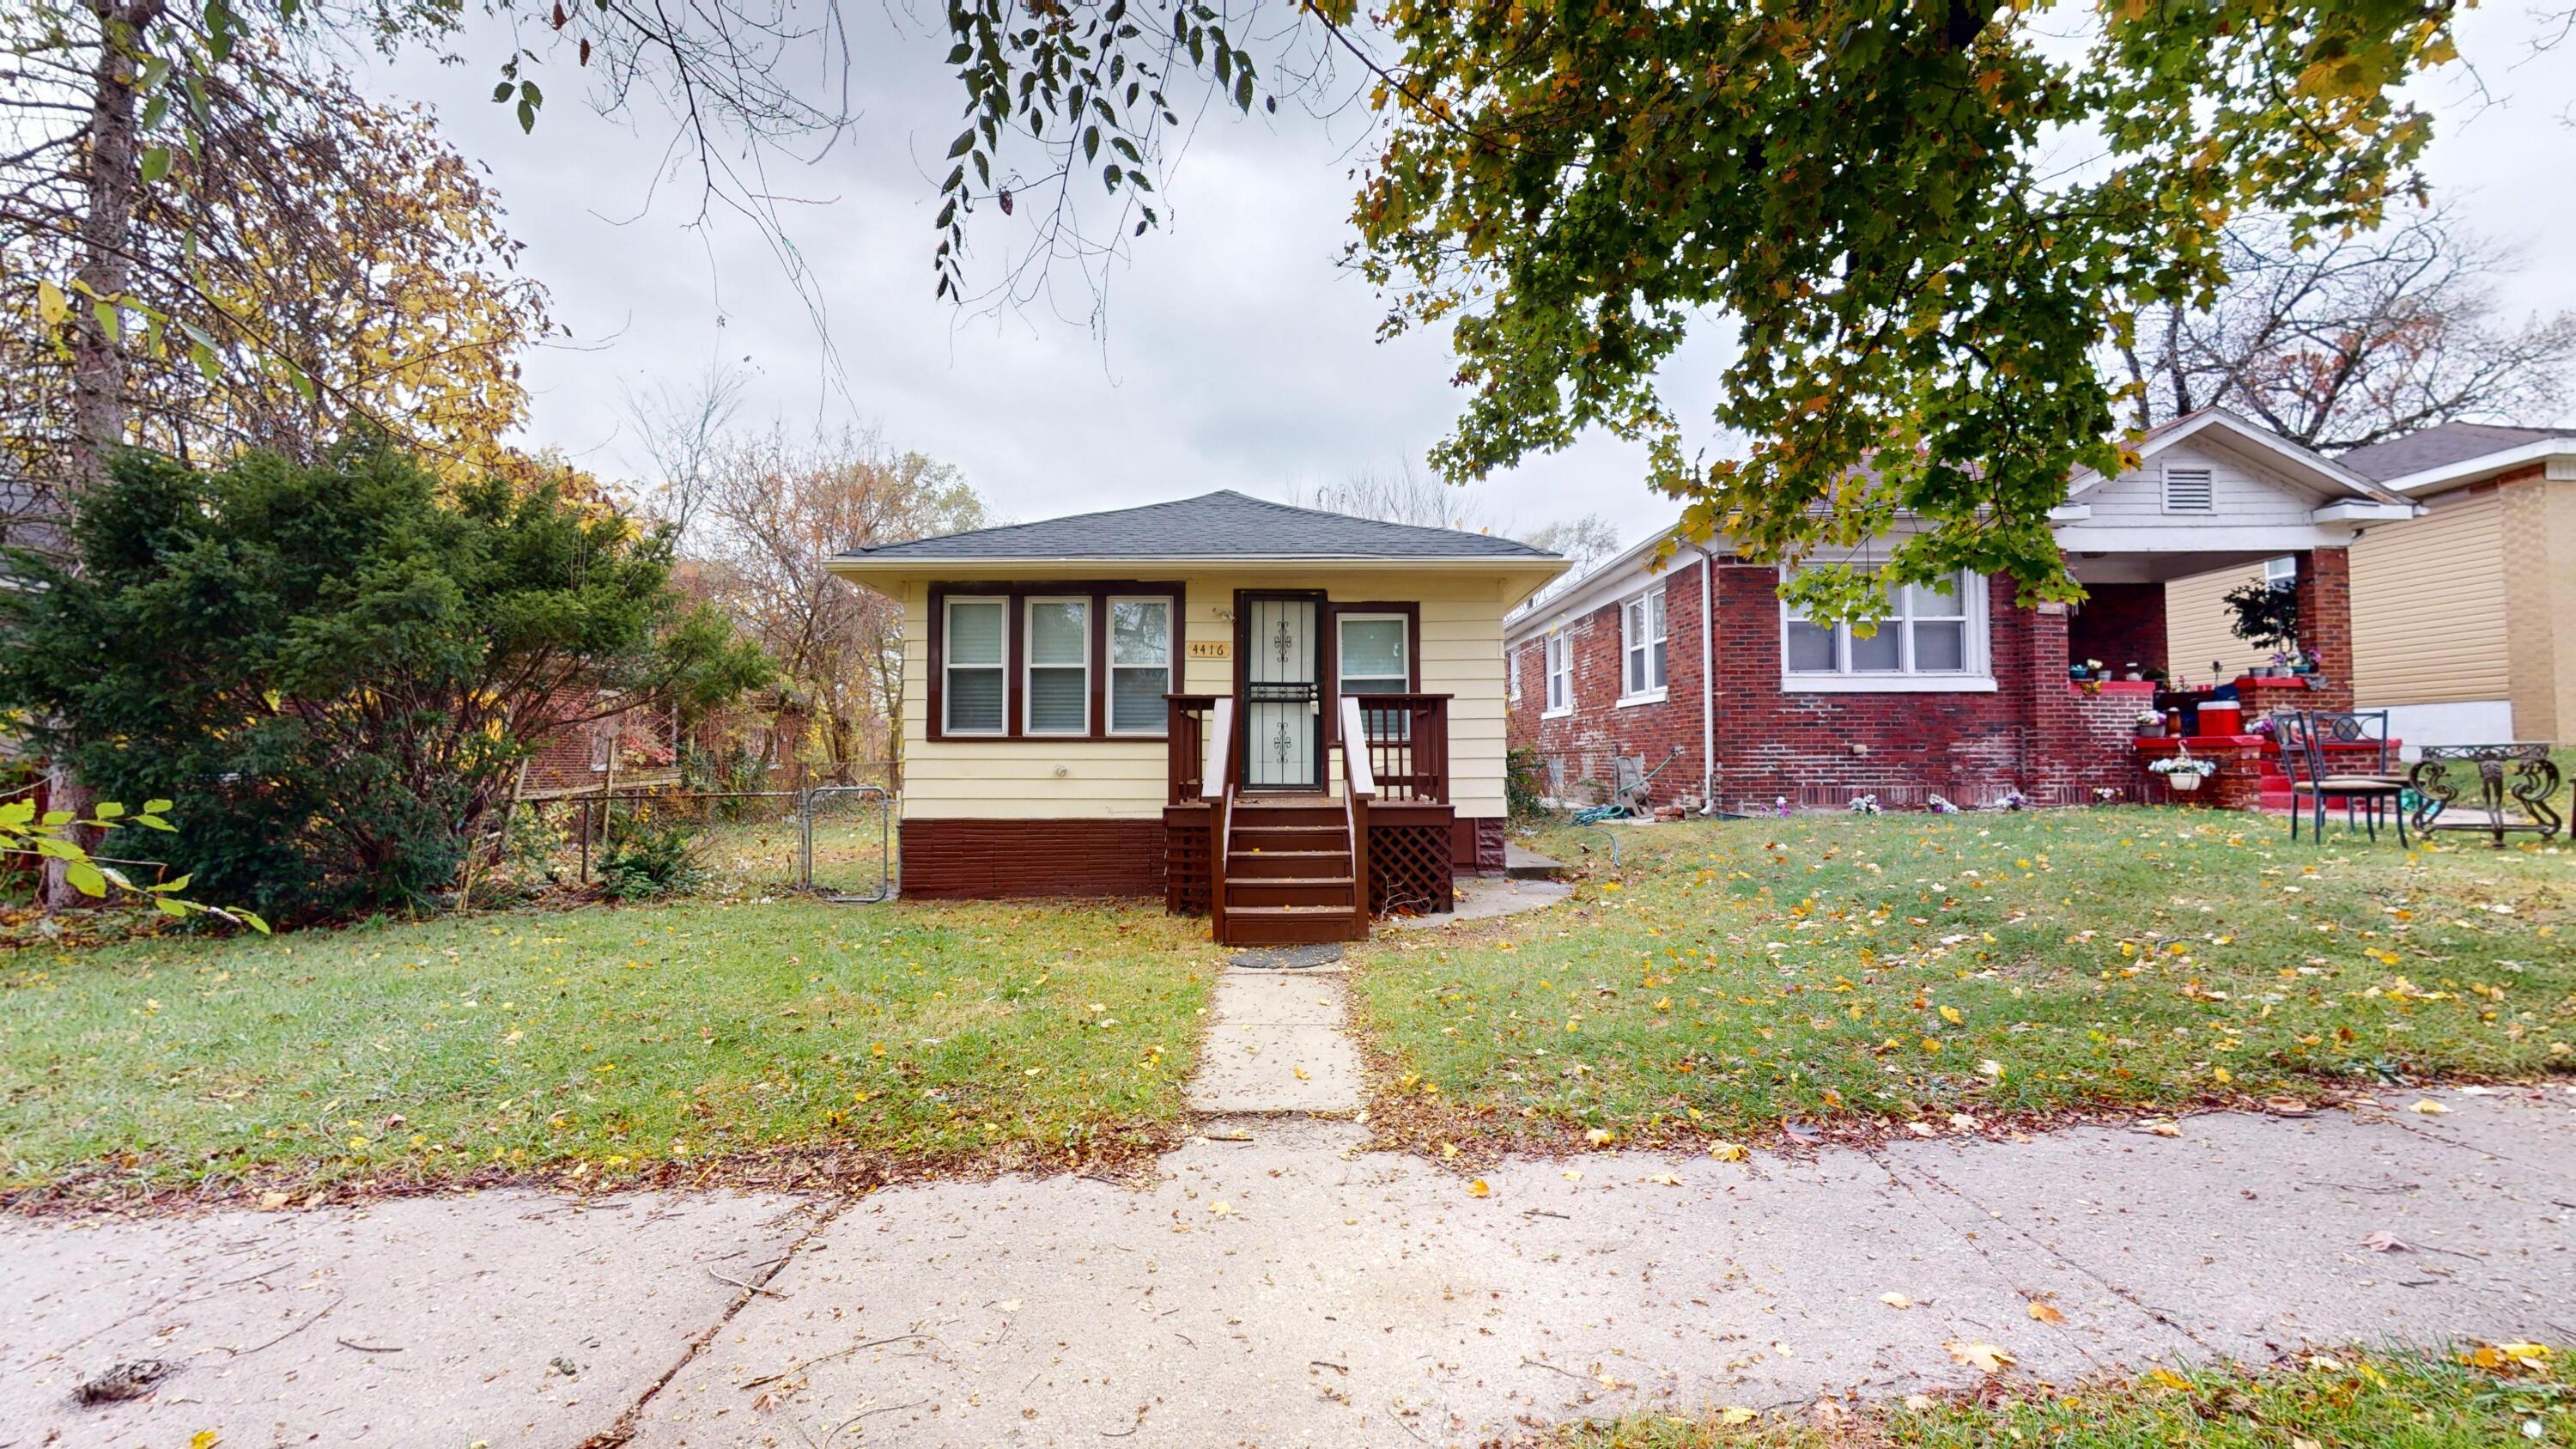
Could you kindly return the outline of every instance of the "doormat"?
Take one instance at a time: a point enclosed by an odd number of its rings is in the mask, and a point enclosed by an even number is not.
[[[1229,964],[1236,969],[1281,970],[1313,969],[1338,963],[1343,958],[1343,947],[1337,943],[1310,944],[1238,949],[1231,954]]]

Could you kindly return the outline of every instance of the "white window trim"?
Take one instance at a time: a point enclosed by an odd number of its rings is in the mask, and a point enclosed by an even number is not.
[[[1557,677],[1556,656],[1561,649],[1564,662],[1564,700],[1562,704],[1543,708],[1542,719],[1571,716],[1576,710],[1575,685],[1570,636],[1565,630],[1559,629],[1542,636],[1542,697],[1543,705],[1553,694],[1553,680]]]
[[[1011,686],[1009,671],[1011,619],[1007,595],[950,595],[942,602],[942,625],[941,734],[963,738],[1002,738],[1008,735],[1008,708]],[[995,663],[958,665],[953,658],[953,612],[960,603],[1000,605],[1003,621],[1002,655]],[[953,724],[951,717],[955,695],[949,680],[958,668],[996,671],[1003,680],[1003,711],[1000,721],[991,729],[961,729]]]
[[[1100,631],[1107,641],[1106,673],[1102,674],[1103,734],[1120,738],[1164,737],[1169,723],[1163,719],[1146,728],[1120,729],[1116,723],[1116,677],[1120,664],[1116,656],[1115,610],[1121,602],[1160,605],[1166,613],[1165,665],[1166,693],[1178,693],[1177,680],[1180,667],[1179,622],[1172,598],[1164,594],[1147,595],[1111,595],[1104,598],[1101,605],[1105,610]],[[1086,650],[1093,631],[1086,628]],[[1127,664],[1126,668],[1149,668],[1153,666]]]
[[[1661,703],[1668,699],[1669,677],[1669,617],[1663,638],[1649,637],[1641,642],[1632,638],[1628,629],[1632,607],[1642,605],[1647,618],[1652,620],[1657,602],[1664,598],[1665,588],[1660,584],[1620,601],[1618,608],[1621,638],[1620,662],[1622,694],[1614,701],[1614,709]],[[1627,691],[1629,661],[1643,647],[1650,671],[1652,664],[1651,646],[1660,642],[1667,646],[1666,681],[1632,692]]]
[[[1506,672],[1507,706],[1519,706],[1523,701],[1523,688],[1521,680],[1520,654],[1525,651],[1515,646],[1507,646],[1504,651],[1504,661]]]
[[[1026,597],[1019,624],[1023,640],[1020,684],[1022,711],[1022,731],[1023,737],[1065,739],[1085,738],[1091,735],[1094,673],[1093,640],[1097,621],[1092,616],[1092,598],[1088,594]],[[1072,664],[1042,664],[1034,659],[1034,629],[1031,621],[1038,605],[1068,603],[1081,605],[1083,616],[1082,639],[1082,723],[1078,729],[1040,729],[1034,721],[1035,692],[1032,675],[1038,669],[1072,669]]]
[[[1851,672],[1839,669],[1832,672],[1804,672],[1788,670],[1788,628],[1793,619],[1787,600],[1780,601],[1776,639],[1782,665],[1780,689],[1784,693],[1989,693],[1997,691],[1991,663],[1986,579],[1974,573],[1961,576],[1954,598],[1960,599],[1965,624],[1963,645],[1965,669],[1948,672]],[[1837,631],[1837,662],[1848,658],[1848,626]]]
[[[1402,672],[1397,676],[1362,676],[1374,680],[1396,678],[1396,689],[1381,692],[1403,694],[1411,691],[1415,662],[1412,657],[1411,620],[1406,614],[1389,612],[1336,612],[1334,616],[1334,689],[1337,696],[1345,693],[1341,686],[1348,676],[1344,673],[1343,628],[1352,622],[1387,622],[1399,625]]]

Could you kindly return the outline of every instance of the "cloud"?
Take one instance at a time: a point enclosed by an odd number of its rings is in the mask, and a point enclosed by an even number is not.
[[[816,163],[773,166],[771,183],[805,201],[781,208],[825,310],[822,333],[757,227],[721,211],[699,219],[688,165],[669,165],[669,120],[649,105],[611,121],[580,105],[566,74],[548,79],[554,97],[532,137],[487,96],[498,45],[464,37],[462,66],[409,57],[373,74],[374,90],[435,103],[460,149],[489,168],[528,249],[522,264],[551,287],[575,343],[532,359],[532,443],[557,445],[613,477],[637,474],[644,460],[624,424],[623,392],[685,383],[719,362],[752,372],[751,414],[796,428],[874,421],[898,444],[956,463],[1002,513],[1026,519],[1232,488],[1275,496],[1421,457],[1447,430],[1457,404],[1444,339],[1430,333],[1376,341],[1382,306],[1361,279],[1341,266],[1353,169],[1367,150],[1363,114],[1208,115],[1169,180],[1165,222],[1107,270],[1106,311],[1092,322],[1093,291],[1069,276],[1056,302],[994,316],[962,313],[932,297],[930,217],[959,103],[941,59],[946,39],[914,21],[903,34],[866,30],[849,89],[858,125]],[[2466,47],[2488,88],[2482,110],[2456,77],[2428,83],[2443,120],[2431,171],[2472,226],[2533,245],[2513,295],[2537,308],[2576,306],[2576,250],[2544,239],[2576,236],[2576,188],[2530,186],[2558,169],[2575,137],[2561,120],[2576,103],[2564,56],[2519,66],[2533,23],[2511,6],[2463,13]],[[1528,524],[1600,511],[1631,541],[1671,519],[1673,506],[1644,489],[1642,450],[1599,437],[1476,486],[1483,513]],[[1726,344],[1696,339],[1668,375],[1668,396],[1704,418]],[[975,237],[988,263],[1015,234],[988,227]]]

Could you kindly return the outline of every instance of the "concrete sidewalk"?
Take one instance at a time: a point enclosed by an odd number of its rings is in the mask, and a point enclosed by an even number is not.
[[[1256,1120],[1249,1141],[1193,1140],[1145,1192],[1085,1179],[1018,1179],[899,1188],[838,1208],[783,1198],[636,1194],[583,1205],[519,1192],[116,1224],[0,1222],[0,1445],[178,1446],[213,1428],[227,1448],[295,1444],[562,1446],[630,1428],[645,1445],[1173,1445],[1470,1444],[1520,1425],[1657,1405],[1792,1404],[1829,1391],[1899,1392],[1972,1378],[1944,1344],[1992,1343],[2049,1380],[2180,1357],[2266,1357],[2300,1343],[2458,1336],[2576,1340],[2576,1093],[2548,1090],[2428,1093],[2451,1112],[2189,1117],[2179,1138],[2092,1128],[2021,1143],[1958,1139],[1736,1164],[1613,1153],[1488,1171],[1489,1196],[1418,1158],[1358,1150],[1361,1129],[1337,1121]],[[150,1400],[77,1408],[75,1382],[138,1357],[182,1364]]]

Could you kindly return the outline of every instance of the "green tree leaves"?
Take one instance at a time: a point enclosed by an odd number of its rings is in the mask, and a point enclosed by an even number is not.
[[[2096,349],[2150,302],[2203,296],[2224,277],[2217,240],[2227,215],[2259,206],[2316,233],[2375,222],[2390,197],[2409,192],[2429,124],[2393,87],[2449,55],[2448,5],[2269,3],[2034,5],[1853,0],[1797,5],[1583,0],[1547,7],[1398,0],[1386,14],[1404,52],[1372,95],[1394,129],[1355,206],[1365,271],[1390,297],[1390,330],[1450,321],[1468,403],[1435,460],[1453,476],[1475,477],[1598,428],[1649,443],[1654,484],[1684,502],[1682,532],[1696,541],[1722,535],[1753,559],[1885,564],[1897,579],[1925,580],[1959,567],[2012,576],[2027,599],[2074,596],[2046,522],[2074,470],[2120,468],[2125,448]],[[1740,350],[1706,419],[1751,441],[1745,458],[1707,461],[1682,443],[1687,406],[1664,395],[1658,372],[1691,331],[1731,321]],[[1866,612],[1874,592],[1838,566],[1801,575],[1811,608]],[[2100,157],[2069,168],[2060,146]]]
[[[103,794],[148,802],[129,822],[168,834],[159,851],[217,898],[296,918],[437,904],[523,759],[561,731],[626,710],[701,712],[769,679],[768,662],[709,610],[688,607],[671,586],[671,542],[560,481],[483,477],[449,485],[376,437],[361,438],[311,466],[253,452],[210,474],[141,452],[125,454],[75,518],[76,569],[19,552],[8,563],[35,586],[0,596],[0,698],[44,722],[33,733]]]

